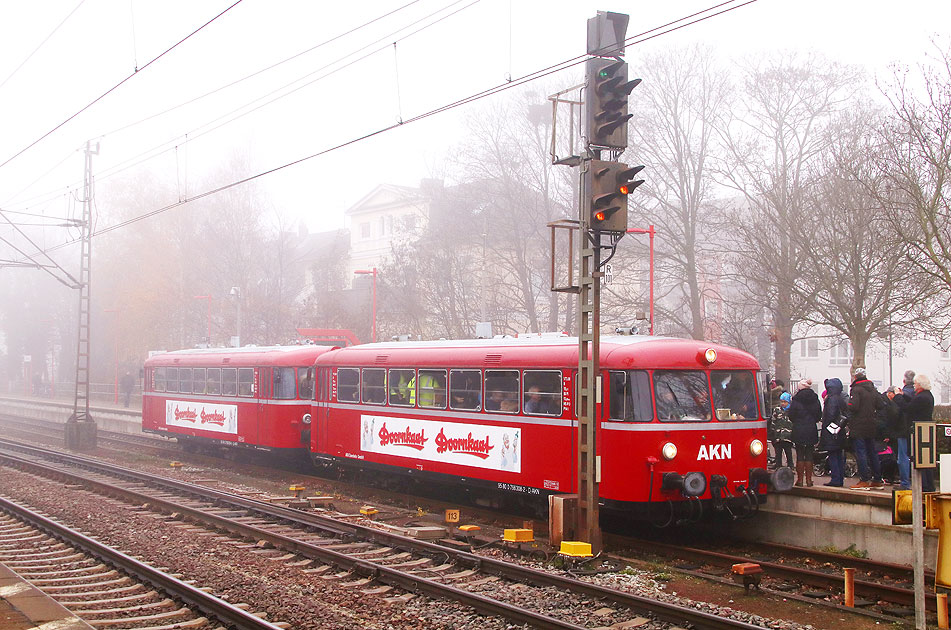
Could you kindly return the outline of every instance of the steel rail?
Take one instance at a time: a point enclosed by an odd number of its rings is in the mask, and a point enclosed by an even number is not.
[[[219,621],[241,630],[281,630],[281,628],[201,590],[63,525],[10,500],[0,497],[0,509],[22,520],[56,538],[62,540],[160,590]]]
[[[562,621],[487,597],[433,581],[366,560],[356,559],[346,554],[308,543],[252,525],[242,523],[170,500],[157,498],[145,493],[90,479],[56,468],[50,468],[29,460],[0,453],[0,459],[9,463],[59,475],[95,488],[104,494],[125,498],[138,503],[145,502],[171,512],[175,512],[191,520],[247,538],[267,542],[278,548],[345,569],[361,576],[373,578],[383,583],[399,587],[410,592],[421,592],[434,597],[458,601],[486,614],[502,616],[518,623],[525,623],[548,630],[584,630],[584,626]]]
[[[0,445],[62,460],[87,469],[97,469],[138,482],[170,488],[214,501],[218,505],[229,505],[259,512],[303,527],[328,531],[344,537],[370,541],[432,557],[442,556],[458,565],[519,582],[557,588],[624,606],[634,611],[651,615],[663,621],[677,624],[688,623],[698,628],[713,630],[752,630],[758,626],[686,607],[676,605],[566,577],[352,523],[342,523],[335,519],[242,497],[205,487],[143,473],[95,460],[0,439]],[[306,557],[311,557],[405,589],[461,601],[487,613],[486,606],[510,605],[364,560],[358,560],[337,552],[179,504],[101,482],[80,478],[85,483],[98,484],[111,492],[128,495],[138,502],[164,503],[168,509],[241,535],[252,536]],[[491,614],[498,614],[543,628],[579,628],[581,627],[514,607],[513,617],[497,608]],[[4,453],[4,458],[38,467],[42,465]],[[54,469],[60,474],[69,475],[73,473]]]
[[[755,559],[707,550],[672,545],[655,541],[644,542],[650,552],[659,552],[671,556],[725,567],[744,562],[754,562],[760,565],[767,575],[784,579],[797,581],[810,586],[826,588],[831,587],[844,588],[844,577],[820,571],[787,565],[780,563]],[[854,579],[855,594],[872,597],[905,605],[915,605],[913,590],[891,585]],[[926,605],[929,610],[937,610],[936,598],[933,593],[926,593]],[[837,561],[849,565],[848,559],[839,557]],[[866,560],[862,567],[873,566],[871,561]],[[878,570],[887,570],[879,565]]]

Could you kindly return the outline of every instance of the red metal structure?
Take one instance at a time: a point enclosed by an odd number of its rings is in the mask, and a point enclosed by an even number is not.
[[[477,500],[540,498],[552,493],[574,493],[575,467],[577,339],[543,336],[530,338],[369,344],[333,350],[317,357],[317,388],[311,446],[314,462],[332,466],[357,467],[391,481],[399,477],[456,485]],[[624,511],[663,525],[695,519],[710,508],[739,516],[751,513],[764,498],[768,487],[786,491],[793,483],[788,467],[771,474],[766,472],[766,381],[754,357],[742,351],[698,341],[641,336],[601,338],[601,399],[596,406],[600,494],[604,508]]]
[[[310,440],[310,414],[314,388],[314,365],[316,358],[332,348],[324,346],[291,346],[202,349],[176,351],[152,356],[145,362],[145,379],[143,387],[143,431],[175,437],[187,447],[208,446],[243,447],[269,451],[293,451],[305,453]]]

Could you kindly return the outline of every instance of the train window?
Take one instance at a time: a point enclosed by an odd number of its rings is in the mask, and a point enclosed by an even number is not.
[[[221,371],[221,394],[224,396],[235,396],[237,393],[237,368],[222,368]]]
[[[701,371],[655,371],[653,376],[656,405],[658,419],[665,422],[694,421],[706,421],[712,419],[708,382],[706,374]]]
[[[337,398],[339,402],[359,402],[359,388],[360,378],[359,369],[355,368],[337,368]]]
[[[201,394],[205,393],[206,380],[205,369],[203,368],[192,368],[192,392],[196,394]]]
[[[445,409],[447,400],[446,385],[446,370],[428,370],[420,369],[418,373],[417,384],[418,407]]]
[[[477,410],[481,409],[482,385],[482,376],[480,370],[450,370],[450,408],[460,410]]]
[[[757,371],[756,377],[759,394],[760,406],[760,412],[763,418],[770,418],[771,414],[771,410],[769,407],[769,403],[770,389],[768,385],[768,380],[767,373],[763,371]]]
[[[713,370],[711,374],[711,378],[716,416],[720,420],[756,419],[758,417],[756,393],[755,394],[753,373],[748,370],[727,371],[723,370]]]
[[[237,392],[239,396],[250,397],[254,395],[254,368],[238,368],[238,388]]]
[[[362,402],[370,404],[385,404],[386,400],[386,370],[382,368],[364,368],[362,371]]]
[[[490,411],[496,411],[506,413],[517,413],[519,409],[519,374],[517,370],[485,370],[485,395],[486,399],[485,410]]]
[[[399,406],[413,406],[415,403],[415,371],[412,369],[390,369],[388,373],[389,393],[389,404]]]
[[[206,393],[216,395],[220,394],[221,388],[221,368],[207,368],[206,387]]]
[[[631,422],[649,422],[653,420],[653,410],[648,372],[641,370],[633,371],[610,371],[610,419]]]
[[[179,391],[183,393],[192,393],[192,368],[179,368]]]
[[[560,416],[562,411],[562,400],[561,373],[557,371],[537,371],[525,370],[523,374],[524,387],[523,406],[523,413],[533,415],[543,415]]]
[[[171,392],[179,392],[178,372],[178,368],[172,367],[168,367],[166,370],[166,391]]]
[[[166,367],[159,367],[154,369],[154,391],[161,392],[166,391]]]
[[[299,399],[304,400],[314,400],[315,371],[315,367],[297,367],[299,381],[298,385]]]
[[[296,394],[295,385],[294,368],[290,367],[274,367],[272,373],[273,398],[278,399],[294,399]]]

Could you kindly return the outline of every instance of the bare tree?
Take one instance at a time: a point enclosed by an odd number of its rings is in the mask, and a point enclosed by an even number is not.
[[[916,276],[934,279],[945,288],[945,302],[951,287],[951,171],[951,50],[940,50],[933,65],[920,67],[920,76],[912,76],[908,69],[896,69],[892,83],[883,90],[891,106],[886,124],[882,126],[881,143],[884,150],[880,163],[882,176],[886,177],[888,186],[878,191],[882,202],[889,212],[889,227],[900,235],[906,260],[916,272]]]
[[[660,315],[670,323],[672,332],[681,331],[699,340],[706,334],[704,307],[705,294],[715,295],[715,285],[704,281],[714,275],[716,262],[703,254],[715,235],[714,213],[710,209],[712,176],[711,162],[718,148],[717,120],[721,112],[730,106],[730,82],[709,48],[695,47],[664,52],[644,59],[641,65],[649,71],[632,100],[634,114],[630,126],[632,160],[646,164],[646,182],[630,199],[639,201],[640,208],[633,213],[635,221],[657,225],[658,276],[667,298],[656,300],[663,305]],[[636,249],[644,255],[642,242]]]
[[[829,62],[815,55],[801,57],[794,54],[784,54],[759,61],[743,70],[743,94],[737,101],[743,105],[722,129],[729,156],[720,166],[722,181],[742,194],[742,201],[733,204],[730,229],[738,256],[736,278],[772,312],[772,337],[775,341],[775,372],[778,378],[788,382],[793,328],[807,314],[809,307],[791,289],[796,283],[805,260],[794,236],[805,217],[804,208],[805,194],[813,184],[810,180],[810,168],[828,146],[829,136],[823,132],[836,113],[848,106],[857,87],[861,85],[861,75],[854,69]]]
[[[833,329],[849,338],[853,349],[853,368],[866,365],[865,357],[867,342],[876,335],[886,335],[890,324],[902,327],[925,324],[938,310],[933,283],[910,283],[900,281],[905,260],[879,196],[870,192],[882,189],[885,181],[876,167],[876,143],[870,141],[878,113],[857,105],[826,132],[830,135],[828,152],[813,180],[816,185],[804,196],[803,219],[793,234],[802,265],[792,288],[798,302],[805,306],[803,318],[806,323]]]

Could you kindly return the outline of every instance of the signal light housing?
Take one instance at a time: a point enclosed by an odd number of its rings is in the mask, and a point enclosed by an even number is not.
[[[627,81],[628,64],[621,60],[598,58],[590,58],[586,62],[587,95],[585,99],[585,135],[590,146],[607,148],[622,149],[627,147],[628,140],[627,123],[634,115],[628,113],[628,97],[641,80]]]
[[[630,167],[624,163],[598,160],[592,160],[585,176],[585,188],[589,205],[588,219],[589,229],[600,232],[625,232],[627,228],[627,218],[628,210],[627,195],[645,180],[630,181],[644,166]]]

